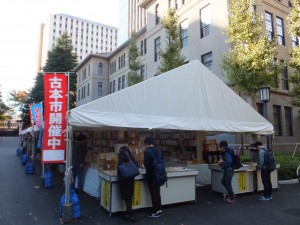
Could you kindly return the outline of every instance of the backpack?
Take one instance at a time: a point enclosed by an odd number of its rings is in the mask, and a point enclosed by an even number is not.
[[[160,186],[164,185],[166,183],[167,179],[167,173],[165,169],[165,161],[162,159],[160,150],[157,150],[158,154],[156,158],[154,154],[152,151],[150,151],[153,156],[154,160],[152,165],[153,167],[153,176],[152,178],[155,184],[157,184]]]
[[[234,169],[238,169],[242,167],[241,160],[240,162],[240,157],[237,151],[233,150],[232,151],[231,155],[232,157],[232,162],[231,167]]]
[[[267,151],[269,150],[265,148],[264,163],[266,165],[267,169],[271,170],[269,171],[274,171],[276,168],[276,161],[271,152],[269,151]]]

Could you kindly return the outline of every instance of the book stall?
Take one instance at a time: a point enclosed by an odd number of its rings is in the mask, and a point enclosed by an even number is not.
[[[197,60],[161,75],[154,77],[105,97],[70,110],[68,117],[69,131],[72,138],[73,132],[82,132],[88,136],[88,150],[86,158],[88,168],[97,171],[100,182],[99,187],[101,206],[110,213],[124,210],[118,191],[118,180],[116,174],[117,154],[120,147],[126,145],[130,148],[138,162],[141,173],[136,179],[136,188],[140,189],[134,208],[140,208],[149,207],[150,196],[144,183],[143,166],[144,138],[152,135],[156,146],[160,147],[162,151],[167,164],[169,178],[168,187],[161,187],[163,204],[169,204],[195,200],[196,183],[208,184],[210,179],[213,183],[221,181],[210,177],[209,165],[215,164],[220,156],[217,140],[207,139],[208,134],[233,133],[240,133],[270,135],[274,132],[273,126],[230,88]],[[169,182],[176,182],[171,186]]]

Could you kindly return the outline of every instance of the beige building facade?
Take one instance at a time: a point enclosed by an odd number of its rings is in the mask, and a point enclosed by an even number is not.
[[[166,35],[164,29],[162,29],[160,21],[166,13],[169,7],[173,7],[177,9],[177,14],[179,17],[179,25],[181,33],[182,49],[182,53],[188,62],[198,59],[223,81],[228,84],[226,73],[221,69],[222,59],[222,54],[228,52],[230,45],[225,41],[229,38],[222,33],[227,24],[228,8],[228,0],[139,0],[136,6],[145,10],[147,24],[141,28],[137,30],[137,45],[140,50],[140,60],[142,64],[140,72],[144,80],[151,78],[157,75],[158,66],[160,65],[160,49],[165,49],[166,44]],[[110,54],[104,56],[100,54],[90,55],[81,63],[77,66],[76,71],[78,75],[78,92],[77,104],[78,106],[115,92],[127,87],[127,75],[129,71],[128,64],[128,52],[129,42],[128,40]],[[289,92],[292,88],[289,79],[290,68],[285,68],[279,76],[279,82],[278,87],[271,90],[271,96],[270,101],[267,105],[268,119],[274,126],[275,130],[273,141],[275,151],[279,148],[288,151],[292,150],[299,140],[300,132],[299,134],[300,125],[297,119],[298,115],[296,108],[291,107]],[[289,12],[289,0],[270,0],[263,1],[257,7],[257,11],[262,14],[264,21],[263,27],[270,33],[270,37],[278,39],[278,60],[288,61],[287,51],[294,45],[298,45],[298,40],[290,36],[287,31],[287,16]],[[96,61],[102,63],[104,72],[101,85],[99,79],[101,78],[94,79],[92,75],[88,81],[87,77],[85,80],[79,79],[89,67],[98,66],[92,63]],[[229,137],[229,142],[234,143],[241,143],[240,139]],[[260,112],[262,109],[262,104],[257,96],[257,104]],[[87,82],[89,82],[89,95],[83,95],[82,92],[87,93]],[[91,87],[95,88],[95,82],[98,83],[96,89],[91,89]],[[245,96],[245,100],[252,104],[249,99]],[[264,136],[262,141],[266,142]],[[98,90],[100,86],[102,91]],[[99,94],[91,94],[93,92]]]
[[[65,14],[60,13],[58,14],[50,14],[45,24],[41,25],[39,36],[38,52],[37,63],[37,72],[41,71],[46,62],[48,50],[49,52],[56,43],[56,40],[66,31],[70,37],[72,44],[74,48],[74,52],[77,56],[78,62],[80,62],[84,59],[90,54],[97,53],[102,53],[111,52],[115,50],[117,46],[118,40],[118,28],[88,20]]]

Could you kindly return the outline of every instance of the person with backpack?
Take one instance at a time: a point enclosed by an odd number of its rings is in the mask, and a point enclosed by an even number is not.
[[[257,168],[259,170],[261,170],[261,178],[264,188],[263,192],[263,196],[259,196],[258,200],[263,201],[267,201],[272,200],[272,195],[271,197],[272,192],[271,173],[271,171],[269,167],[266,162],[267,162],[268,150],[267,148],[263,146],[262,142],[258,141],[256,141],[254,145],[257,150],[259,151],[259,155],[258,159]]]
[[[146,178],[148,182],[148,185],[152,203],[152,208],[151,212],[146,216],[151,217],[160,217],[162,214],[161,203],[160,188],[161,184],[156,181],[154,172],[154,168],[153,164],[155,160],[155,158],[160,158],[160,160],[164,160],[163,159],[160,149],[154,146],[154,141],[152,137],[147,137],[145,140],[145,147],[144,160],[144,164],[146,171]]]
[[[224,172],[223,175],[221,182],[222,184],[225,188],[227,192],[227,194],[224,199],[225,202],[230,203],[234,203],[235,201],[236,196],[233,191],[232,186],[232,179],[234,175],[234,170],[232,167],[234,150],[229,148],[228,145],[227,141],[223,140],[222,140],[219,145],[222,150],[222,152],[221,154],[223,158],[218,161],[218,165],[222,168]]]
[[[130,221],[135,222],[136,219],[133,215],[133,211],[132,206],[134,190],[134,177],[130,177],[128,178],[122,177],[119,170],[117,170],[118,175],[119,179],[120,191],[121,199],[125,200],[126,210],[125,214],[123,218]],[[122,146],[119,151],[119,156],[118,165],[124,164],[125,163],[129,163],[131,160],[138,168],[138,165],[133,155],[130,150],[127,146]]]

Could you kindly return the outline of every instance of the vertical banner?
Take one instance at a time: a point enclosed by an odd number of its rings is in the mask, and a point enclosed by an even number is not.
[[[32,113],[31,108],[33,105],[34,104],[28,104],[29,110],[29,114],[30,118],[31,126],[34,126],[34,121]]]
[[[39,129],[43,128],[43,108],[42,103],[36,103],[38,104],[31,105],[30,108],[31,113],[33,120],[35,124]]]
[[[66,145],[66,141],[64,136],[66,128],[67,93],[67,89],[68,83],[66,74],[62,73],[44,73],[44,128],[42,148],[42,163],[62,163],[65,161]]]

